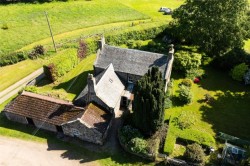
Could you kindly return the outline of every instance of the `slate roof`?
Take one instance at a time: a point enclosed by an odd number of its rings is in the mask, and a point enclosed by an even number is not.
[[[103,134],[105,133],[107,129],[112,118],[112,116],[111,114],[104,111],[100,108],[92,103],[90,103],[87,107],[85,112],[81,118],[82,122],[83,121],[91,127],[95,128],[95,129]]]
[[[167,56],[163,54],[154,53],[143,51],[131,49],[122,48],[111,46],[105,44],[104,46],[97,57],[94,66],[97,67],[105,69],[111,62],[113,64],[115,71],[117,71],[142,76],[146,73],[147,73],[148,69],[154,66],[158,66],[163,75],[164,79],[168,63],[168,56]]]
[[[95,77],[96,81],[96,96],[99,98],[106,104],[110,107],[114,109],[121,96],[124,92],[125,87],[124,86],[116,74],[114,70],[114,68],[112,64],[109,64],[107,68],[102,72]],[[86,95],[87,95],[88,91],[88,85],[87,85],[77,98],[76,100]]]
[[[72,120],[81,117],[84,111],[84,109],[82,108],[76,107],[70,102],[65,101],[63,100],[55,99],[50,97],[32,93],[28,92],[23,92],[23,93],[14,99],[11,103],[7,105],[4,111],[30,118],[46,122],[55,125],[61,125],[61,124]]]

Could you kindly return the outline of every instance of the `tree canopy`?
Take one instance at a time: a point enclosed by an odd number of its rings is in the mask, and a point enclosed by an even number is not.
[[[136,127],[146,134],[152,134],[158,129],[162,126],[164,118],[164,83],[162,77],[162,73],[160,72],[158,67],[153,67],[152,69],[139,80],[137,82],[134,88],[133,114],[133,119],[135,126]]]
[[[172,16],[174,19],[170,24],[174,29],[175,34],[174,35],[194,44],[200,46],[200,49],[206,53],[211,56],[218,56],[236,47],[240,48],[243,46],[245,38],[249,37],[249,32],[250,26],[248,10],[248,0],[186,0],[186,3],[174,11]]]

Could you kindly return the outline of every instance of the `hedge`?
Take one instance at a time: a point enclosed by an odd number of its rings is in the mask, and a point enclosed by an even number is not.
[[[167,27],[167,24],[164,24],[160,22],[158,23],[152,22],[154,23],[147,23],[140,25],[131,27],[121,31],[117,31],[112,33],[109,33],[105,34],[106,41],[111,45],[120,45],[126,43],[127,43],[128,40],[146,40],[155,38],[159,35],[163,33]]]
[[[77,56],[77,50],[73,48],[69,49],[67,49],[58,53],[51,59],[50,58],[50,62],[48,65],[44,66],[44,71],[45,75],[53,81],[57,80],[57,79],[65,74],[74,68],[79,62],[79,60]]]
[[[9,54],[0,56],[0,67],[13,64],[17,63],[24,60],[28,59],[28,56],[26,52],[16,52]]]

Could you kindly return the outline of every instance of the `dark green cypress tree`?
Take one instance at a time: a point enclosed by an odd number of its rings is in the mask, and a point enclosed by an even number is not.
[[[133,113],[133,119],[135,127],[136,127],[146,134],[152,135],[158,129],[162,126],[164,118],[164,82],[162,78],[162,73],[160,72],[158,67],[152,67],[152,69],[147,71],[149,72],[148,73],[144,75],[141,79],[136,82],[134,89]]]

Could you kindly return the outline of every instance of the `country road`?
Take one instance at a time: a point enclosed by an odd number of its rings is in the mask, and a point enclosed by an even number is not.
[[[11,97],[18,93],[18,91],[19,91],[29,82],[35,78],[43,73],[43,68],[40,68],[24,78],[14,84],[6,89],[0,92],[0,104],[1,104],[7,100]]]
[[[63,155],[68,152],[66,151],[68,150],[60,150],[62,149],[54,150],[48,150],[49,148],[47,144],[45,143],[29,142],[17,139],[9,138],[0,136],[0,165],[3,166],[79,166],[77,165],[86,166],[98,166],[99,164],[98,162],[94,161],[90,161],[82,163],[80,160],[74,159],[71,160]],[[75,154],[70,154],[73,155]]]

